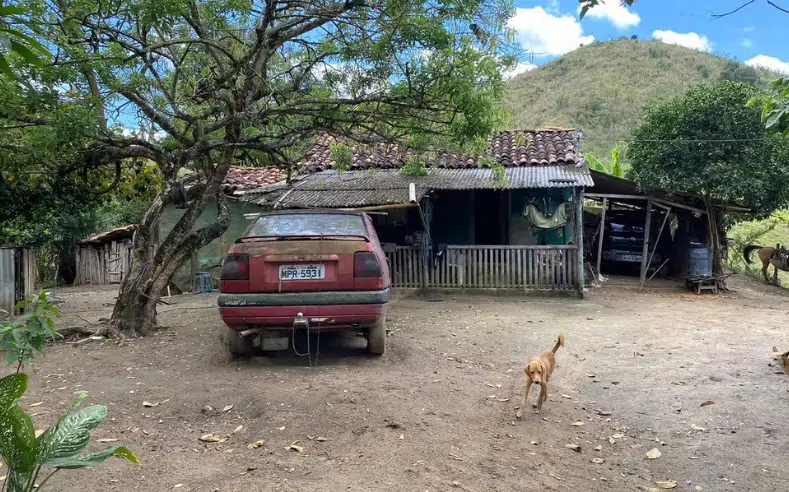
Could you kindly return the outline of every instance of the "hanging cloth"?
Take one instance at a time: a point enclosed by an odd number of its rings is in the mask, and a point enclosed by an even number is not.
[[[535,227],[543,229],[552,229],[560,227],[567,223],[566,202],[559,205],[552,216],[545,215],[533,204],[527,204],[524,209],[523,214]]]

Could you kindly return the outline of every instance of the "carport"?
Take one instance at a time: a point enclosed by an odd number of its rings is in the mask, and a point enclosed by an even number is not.
[[[710,240],[719,242],[725,238],[725,211],[748,212],[745,208],[733,205],[718,206],[714,208],[715,214],[713,222],[709,219],[704,199],[699,195],[655,189],[647,191],[640,190],[634,181],[591,170],[594,185],[586,190],[584,198],[600,205],[600,214],[584,213],[584,226],[589,243],[584,250],[589,252],[587,260],[595,275],[599,275],[602,267],[607,215],[613,206],[642,211],[644,218],[643,235],[643,247],[641,252],[639,289],[641,288],[666,267],[676,275],[686,275],[689,269],[688,256],[692,243],[710,245]],[[671,236],[670,256],[661,262],[648,278],[649,269],[661,240],[665,238],[667,233]]]

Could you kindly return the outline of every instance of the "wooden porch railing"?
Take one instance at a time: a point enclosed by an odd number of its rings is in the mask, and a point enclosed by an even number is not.
[[[578,289],[577,247],[573,245],[541,246],[518,246],[493,245],[489,246],[448,246],[444,254],[432,261],[425,272],[422,248],[398,246],[396,251],[388,254],[393,287],[418,288],[424,286],[438,288],[486,288],[544,290],[563,290]]]

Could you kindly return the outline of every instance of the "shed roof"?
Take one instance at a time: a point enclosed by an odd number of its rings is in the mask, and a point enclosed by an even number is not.
[[[108,242],[132,238],[137,228],[137,225],[128,225],[95,235],[87,239],[80,241],[79,244],[102,244]]]
[[[492,170],[483,168],[456,169],[430,168],[426,176],[409,176],[396,169],[390,169],[340,172],[328,170],[301,177],[294,181],[290,187],[248,195],[245,200],[279,209],[319,207],[354,207],[406,203],[409,199],[408,193],[410,182],[415,184],[417,201],[432,190],[512,189],[592,186],[591,174],[586,166],[552,165],[509,168],[505,170],[506,182],[494,183]]]

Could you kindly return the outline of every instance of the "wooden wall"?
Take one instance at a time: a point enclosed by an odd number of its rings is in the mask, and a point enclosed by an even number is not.
[[[119,284],[127,275],[131,262],[131,240],[121,240],[98,245],[92,244],[78,245],[75,253],[76,261],[76,275],[74,285],[89,285]]]

